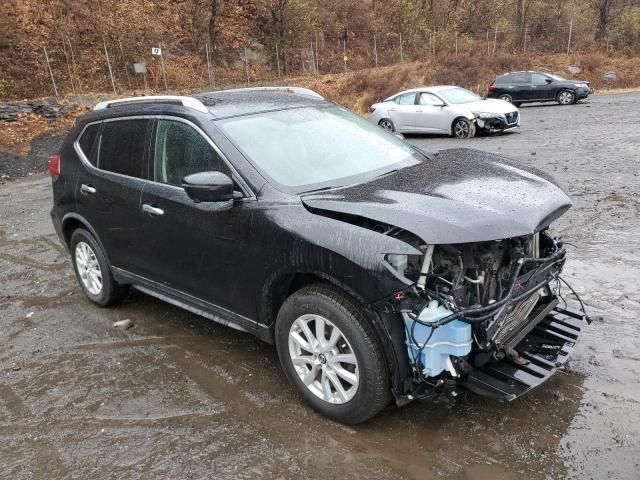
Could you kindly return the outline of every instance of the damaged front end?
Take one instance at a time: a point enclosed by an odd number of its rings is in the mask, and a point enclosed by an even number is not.
[[[406,333],[406,345],[413,376],[407,380],[400,403],[419,398],[448,402],[459,393],[460,387],[504,401],[510,401],[542,383],[565,361],[579,339],[584,322],[588,320],[586,314],[559,307],[561,274],[567,250],[544,231],[530,235],[500,240],[451,245],[420,246],[425,255],[387,255],[385,259],[387,268],[410,283],[411,287],[398,292],[387,303],[387,308],[402,316]]]

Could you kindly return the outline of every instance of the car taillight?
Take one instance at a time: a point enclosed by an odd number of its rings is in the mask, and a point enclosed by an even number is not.
[[[495,91],[496,89],[495,85],[491,84],[488,87],[488,91]]]
[[[56,175],[54,176],[60,175],[61,167],[60,155],[51,155],[49,160],[48,163],[48,169],[51,175]]]

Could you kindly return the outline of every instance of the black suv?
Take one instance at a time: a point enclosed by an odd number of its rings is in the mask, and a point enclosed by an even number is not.
[[[489,85],[487,97],[501,99],[519,106],[523,103],[555,101],[562,105],[569,105],[588,97],[591,92],[589,82],[565,79],[557,75],[549,73],[528,71],[507,73],[498,77]]]
[[[91,301],[105,307],[121,300],[130,287],[275,344],[286,376],[315,409],[336,420],[352,423],[367,420],[394,398],[400,405],[417,398],[451,402],[462,388],[510,401],[548,378],[572,349],[581,333],[583,315],[559,307],[555,286],[565,259],[565,247],[547,233],[548,225],[572,206],[570,200],[548,175],[500,157],[461,148],[430,156],[356,115],[303,88],[236,89],[187,97],[143,97],[102,103],[76,123],[49,166],[53,179],[54,205],[51,215],[58,235],[69,250],[80,286]]]

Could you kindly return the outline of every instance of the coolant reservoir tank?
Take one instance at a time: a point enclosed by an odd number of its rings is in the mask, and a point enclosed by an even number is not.
[[[432,377],[438,375],[447,368],[447,361],[451,355],[460,357],[468,355],[471,351],[472,339],[471,325],[459,320],[455,320],[435,329],[414,321],[406,315],[405,320],[409,337],[407,341],[410,357],[422,364],[424,375]],[[421,322],[428,323],[433,323],[452,314],[450,310],[433,300],[423,309],[418,317]]]

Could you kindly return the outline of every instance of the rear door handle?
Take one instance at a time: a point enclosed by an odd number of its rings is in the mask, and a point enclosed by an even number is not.
[[[160,216],[164,215],[164,210],[160,208],[147,204],[143,204],[142,207],[142,211],[151,215],[156,216]]]
[[[90,194],[92,195],[96,193],[96,189],[92,186],[87,184],[82,184],[80,189],[81,193],[86,194]]]

